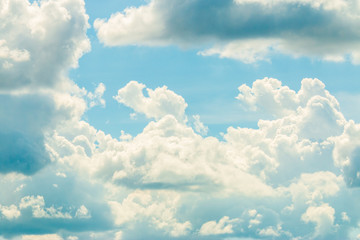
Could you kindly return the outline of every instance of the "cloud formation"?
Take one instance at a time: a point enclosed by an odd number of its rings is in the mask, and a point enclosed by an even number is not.
[[[30,175],[39,170],[51,162],[51,157],[46,148],[45,139],[47,134],[52,132],[57,124],[74,118],[79,119],[87,107],[82,96],[85,90],[80,89],[66,76],[71,67],[77,67],[79,58],[86,52],[90,50],[90,43],[86,35],[88,17],[85,12],[84,1],[80,0],[54,1],[35,1],[30,3],[26,0],[0,0],[0,80],[0,112],[1,116],[0,123],[0,173],[6,173],[14,171]],[[93,101],[97,100],[93,97]]]
[[[127,8],[120,12],[116,12],[107,19],[97,19],[94,23],[99,39],[107,46],[143,45],[154,46],[178,45],[182,47],[192,47],[203,48],[210,44],[214,45],[209,49],[203,50],[198,53],[205,56],[218,55],[223,58],[232,58],[247,63],[251,63],[261,60],[268,60],[272,54],[280,53],[295,56],[305,56],[319,58],[330,61],[340,61],[349,60],[356,65],[360,63],[359,26],[359,2],[354,0],[349,1],[337,0],[326,1],[288,0],[261,1],[257,0],[220,0],[209,2],[205,0],[173,1],[153,0],[145,5]]]
[[[147,88],[144,84],[133,81],[120,89],[114,100],[147,117],[149,121],[139,134],[132,136],[122,132],[121,138],[115,138],[92,126],[81,118],[87,109],[96,105],[106,106],[102,97],[106,88],[102,83],[92,93],[80,88],[66,77],[66,72],[77,63],[79,57],[89,49],[86,35],[87,21],[83,1],[75,0],[29,2],[25,0],[0,0],[1,21],[0,30],[5,39],[0,42],[1,79],[0,88],[0,188],[5,194],[0,194],[0,239],[52,239],[56,240],[115,239],[242,239],[354,239],[359,229],[360,213],[358,188],[360,184],[359,145],[360,125],[344,117],[338,102],[318,79],[303,78],[299,91],[292,90],[276,79],[268,78],[256,80],[251,86],[241,85],[235,100],[249,111],[266,111],[268,118],[258,120],[258,128],[229,127],[221,138],[205,136],[207,129],[198,115],[188,116],[186,112],[187,104],[184,98],[164,86],[154,89]],[[138,41],[142,44],[182,44],[183,39],[194,39],[195,44],[216,39],[226,42],[241,37],[237,24],[245,26],[242,18],[249,17],[254,26],[262,26],[265,20],[272,26],[279,17],[277,33],[284,37],[284,28],[291,35],[295,22],[290,22],[306,12],[319,29],[328,14],[333,13],[337,19],[345,21],[351,15],[337,16],[338,11],[354,14],[350,9],[351,1],[300,1],[284,0],[266,2],[250,0],[215,2],[217,8],[212,8],[203,1],[167,1],[157,0],[113,17],[125,21],[134,32],[130,40],[123,37],[124,45]],[[312,37],[306,20],[301,26],[305,36],[317,41],[335,26],[331,25]],[[181,26],[189,31],[181,37],[168,34],[169,26],[174,26],[174,35]],[[165,23],[156,27],[157,39],[153,38],[152,25],[142,32],[143,24]],[[199,29],[189,28],[195,17],[201,25]],[[208,28],[205,19],[212,19],[213,29]],[[258,23],[251,14],[260,10]],[[97,21],[98,31],[108,23]],[[233,36],[229,22],[235,21]],[[225,17],[207,18],[210,13]],[[248,37],[253,39],[256,35],[255,28]],[[353,25],[344,32],[350,36]],[[275,8],[280,16],[270,15]],[[166,14],[153,16],[154,12]],[[292,16],[284,10],[292,10]],[[323,48],[332,46],[327,42]],[[255,59],[266,56],[259,54]],[[135,21],[138,27],[131,26]],[[253,54],[250,46],[249,56]]]
[[[239,88],[240,93],[236,98],[249,110],[257,110],[266,107],[272,120],[259,120],[257,129],[229,127],[222,140],[201,136],[185,122],[176,118],[173,108],[161,108],[161,115],[152,115],[151,120],[139,135],[122,139],[115,139],[81,121],[62,126],[49,138],[48,147],[62,173],[56,172],[58,179],[68,175],[81,176],[86,181],[96,182],[104,189],[100,199],[107,207],[114,225],[114,230],[95,235],[100,239],[113,238],[120,235],[125,239],[148,237],[160,239],[183,238],[242,237],[284,239],[335,239],[348,236],[356,228],[360,217],[353,209],[358,209],[356,201],[344,204],[355,196],[358,177],[355,173],[360,170],[355,163],[351,165],[351,158],[356,150],[357,142],[345,150],[343,145],[350,134],[357,136],[357,124],[344,118],[336,100],[325,88],[324,84],[318,79],[303,79],[301,89],[296,92],[275,79],[265,78],[254,82],[252,87],[244,85]],[[142,94],[132,94],[131,100],[125,97],[129,85],[141,90],[146,86],[136,82],[132,82],[118,91],[123,103],[140,112],[138,103],[145,100],[150,102],[168,94],[177,98],[160,98],[170,102],[181,97],[163,87],[159,91],[153,90],[147,98]],[[87,200],[77,206],[77,210],[70,215],[74,221],[84,219],[93,220],[94,213],[101,209],[99,205],[90,205]],[[282,105],[278,99],[287,99],[288,105]]]
[[[177,120],[182,121],[186,121],[185,116],[185,110],[187,106],[184,99],[170,90],[168,90],[166,86],[161,87],[154,90],[150,89],[146,89],[148,97],[144,96],[143,90],[146,86],[142,84],[135,81],[131,81],[123,88],[118,90],[118,95],[113,98],[119,102],[129,107],[130,107],[139,113],[145,114],[146,117],[151,118],[159,119],[168,114],[174,116]]]

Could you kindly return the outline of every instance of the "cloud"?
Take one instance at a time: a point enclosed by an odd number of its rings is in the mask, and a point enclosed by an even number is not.
[[[178,200],[180,200],[176,193],[165,193],[156,194],[155,197],[148,191],[135,191],[127,196],[122,203],[114,202],[115,201],[109,202],[112,209],[112,212],[115,216],[115,223],[118,225],[122,225],[127,222],[136,220],[141,221],[148,220],[154,228],[163,230],[173,237],[177,237],[187,235],[187,233],[192,227],[190,222],[188,221],[181,223],[174,217]]]
[[[224,217],[220,219],[218,223],[215,221],[210,221],[203,224],[200,229],[199,234],[202,235],[213,235],[226,234],[233,233],[233,227],[232,223],[235,223],[239,221],[239,219],[229,219],[229,217],[228,216],[224,216]]]
[[[193,115],[192,117],[194,121],[193,123],[195,131],[203,135],[206,135],[208,132],[208,127],[203,124],[200,119],[200,116],[198,115]]]
[[[193,47],[202,48],[213,44],[211,48],[198,52],[203,56],[218,55],[223,58],[231,58],[239,60],[245,63],[251,63],[262,60],[269,60],[272,55],[279,53],[295,56],[303,56],[319,58],[329,61],[343,61],[348,59],[355,64],[359,64],[359,34],[357,30],[359,26],[359,3],[354,0],[349,1],[337,0],[330,1],[284,0],[265,1],[253,0],[235,0],[215,1],[210,4],[207,0],[173,1],[169,3],[163,0],[153,0],[144,5],[126,8],[121,12],[116,12],[107,19],[96,19],[94,25],[100,40],[107,46],[143,45],[154,46],[178,45],[182,47]]]
[[[115,100],[131,108],[136,114],[143,114],[150,120],[138,135],[130,136],[122,132],[121,138],[115,138],[95,128],[81,118],[90,106],[102,105],[105,86],[100,84],[92,94],[78,87],[65,76],[68,70],[76,65],[79,57],[89,49],[86,33],[87,21],[83,1],[76,0],[28,2],[24,0],[0,1],[3,39],[0,45],[1,76],[4,81],[1,85],[0,106],[0,189],[7,194],[0,194],[0,238],[47,239],[189,239],[193,238],[212,239],[219,235],[229,238],[318,239],[343,239],[348,237],[350,232],[359,230],[360,208],[358,203],[359,169],[358,163],[359,124],[346,120],[335,97],[327,91],[324,84],[318,79],[303,79],[298,92],[289,88],[276,79],[267,78],[256,80],[251,86],[241,85],[236,100],[248,111],[265,112],[255,128],[229,127],[220,139],[205,135],[205,128],[197,114],[187,123],[186,100],[165,86],[151,89],[134,80],[119,90]],[[111,21],[120,21],[126,31],[113,38],[116,44],[138,43],[152,45],[177,44],[184,46],[189,38],[196,45],[218,41],[224,46],[234,41],[259,40],[255,45],[238,42],[246,48],[235,51],[244,53],[240,59],[249,62],[266,59],[268,53],[279,50],[307,54],[296,40],[291,46],[287,44],[302,33],[311,51],[317,56],[336,59],[337,54],[343,55],[351,38],[343,41],[330,57],[321,53],[332,46],[335,35],[329,34],[357,14],[350,1],[301,1],[289,0],[264,2],[251,0],[215,2],[216,8],[201,1],[171,1],[156,0],[142,7],[129,9],[123,14],[116,14],[110,22],[96,20],[99,37],[106,30],[110,34],[118,34],[115,28],[106,28]],[[350,24],[344,31],[345,36],[352,36],[355,26]],[[320,39],[327,39],[323,44],[323,49],[312,50]],[[330,13],[334,15],[336,22],[324,25]],[[252,48],[263,43],[260,52],[253,52]],[[300,23],[297,19],[307,14],[308,20]],[[121,37],[127,31],[133,31],[129,38]],[[258,33],[254,25],[263,28]],[[247,37],[242,35],[252,29]],[[199,25],[192,25],[194,18]],[[265,31],[266,35],[255,35]]]
[[[176,94],[172,91],[168,90],[166,86],[161,87],[154,90],[146,88],[148,97],[144,96],[143,90],[146,86],[142,84],[135,81],[131,81],[124,87],[118,91],[118,95],[114,97],[118,102],[132,108],[137,112],[145,114],[146,117],[151,118],[159,119],[164,116],[168,114],[173,115],[176,119],[180,121],[185,121],[184,116],[187,105],[182,97]]]
[[[27,221],[35,221],[40,224],[46,219],[47,223],[36,229],[36,234],[57,234],[64,239],[74,235],[81,239],[93,236],[102,239],[115,238],[121,228],[121,239],[139,239],[145,236],[158,239],[202,237],[206,239],[218,234],[228,237],[289,239],[300,237],[340,238],[357,225],[359,217],[357,213],[357,201],[347,202],[358,194],[347,186],[357,187],[348,180],[355,179],[356,159],[347,158],[356,148],[356,139],[358,125],[342,116],[338,102],[325,88],[324,84],[318,79],[304,79],[298,92],[282,85],[279,80],[266,78],[254,82],[251,87],[243,85],[237,98],[246,109],[257,111],[267,110],[268,120],[259,120],[258,127],[254,129],[229,127],[221,140],[210,136],[206,137],[196,132],[196,126],[183,120],[188,118],[185,111],[187,104],[183,98],[164,87],[153,90],[148,89],[148,97],[143,94],[144,85],[133,81],[119,91],[116,100],[133,108],[137,112],[149,115],[149,122],[142,132],[135,136],[115,139],[76,117],[54,126],[55,131],[44,139],[46,150],[51,157],[53,163],[47,166],[48,171],[38,171],[30,177],[17,178],[11,173],[6,174],[1,186],[6,191],[24,185],[12,202],[7,202],[3,196],[0,203],[8,209],[13,204],[21,214],[8,220],[12,227],[4,233],[12,236],[17,235],[10,229],[18,229],[16,234],[26,234]],[[145,101],[155,111],[151,112],[141,108]],[[65,98],[64,105],[78,98]],[[62,232],[52,230],[55,225],[62,227]],[[38,193],[39,184],[46,184],[40,188],[49,190]],[[166,104],[172,104],[173,108],[165,108]],[[285,99],[290,104],[284,104],[280,99]],[[76,116],[82,112],[74,110]],[[354,165],[346,164],[353,161]]]
[[[323,204],[320,206],[315,207],[313,206],[309,207],[306,211],[302,216],[302,220],[306,222],[306,223],[311,222],[315,223],[316,225],[315,230],[314,237],[317,237],[321,235],[325,235],[331,233],[332,231],[336,231],[336,226],[334,226],[334,218],[335,210],[327,204]]]
[[[66,75],[69,68],[77,66],[78,59],[86,52],[90,50],[90,43],[86,35],[87,23],[88,17],[85,12],[84,7],[84,3],[82,0],[52,1],[36,1],[30,4],[27,0],[18,0],[14,1],[6,0],[2,0],[0,4],[1,8],[0,20],[2,24],[0,28],[0,63],[4,64],[8,67],[0,67],[0,76],[2,80],[0,90],[8,89],[12,90],[28,88],[61,86],[67,83]]]
[[[358,160],[360,156],[359,151],[360,147],[360,143],[358,139],[360,132],[360,126],[353,121],[349,121],[346,125],[343,134],[334,138],[335,144],[335,148],[333,154],[334,160],[336,165],[342,169],[344,173],[345,180],[349,186],[356,187],[360,186],[360,166]]]
[[[46,136],[53,131],[56,125],[68,120],[80,118],[87,107],[83,98],[84,90],[79,89],[67,76],[68,71],[72,68],[77,66],[78,60],[84,53],[90,50],[90,43],[86,35],[88,17],[85,12],[83,0],[51,1],[35,1],[31,4],[26,0],[18,0],[14,1],[2,0],[0,4],[0,23],[0,76],[2,80],[0,86],[0,113],[1,117],[0,124],[0,169],[1,173],[17,172],[29,175],[33,174],[51,162],[51,155],[46,148],[45,140]],[[97,96],[92,99],[97,102]]]
[[[91,215],[88,209],[83,205],[81,205],[79,209],[76,212],[75,217],[80,218],[91,218]]]
[[[59,209],[54,208],[53,206],[49,208],[45,208],[45,202],[43,197],[41,196],[35,196],[37,197],[31,196],[27,196],[22,198],[18,208],[23,209],[30,208],[32,209],[32,213],[34,218],[61,218],[70,219],[72,218],[70,214],[65,212],[65,213],[61,212],[61,208]]]
[[[357,129],[357,125],[342,116],[338,102],[325,88],[324,84],[318,79],[303,79],[300,90],[296,91],[282,85],[279,80],[266,78],[254,82],[251,88],[243,84],[237,99],[246,109],[257,111],[268,110],[269,120],[259,120],[257,129],[229,127],[222,140],[202,136],[192,129],[192,124],[181,120],[188,117],[185,112],[186,101],[182,100],[176,109],[184,109],[179,120],[173,112],[156,103],[160,96],[166,95],[162,101],[179,102],[172,99],[183,99],[165,87],[159,91],[153,90],[146,98],[142,92],[145,86],[135,81],[120,89],[120,103],[126,104],[137,112],[146,113],[152,118],[142,132],[135,136],[116,139],[82,121],[72,121],[57,127],[56,133],[47,139],[47,145],[60,169],[53,172],[57,179],[66,179],[55,174],[61,172],[69,176],[74,174],[98,183],[106,189],[102,201],[109,206],[114,224],[122,230],[122,238],[128,239],[146,236],[161,239],[196,236],[201,233],[205,239],[214,234],[224,234],[229,237],[272,238],[277,239],[303,237],[314,237],[335,238],[346,235],[360,217],[354,212],[357,202],[343,204],[355,193],[349,187],[348,176],[343,163],[352,151],[351,145],[342,151],[342,142],[345,147],[349,132],[356,136],[358,132],[346,130],[353,124],[353,129]],[[148,113],[140,107],[145,100],[152,107],[157,105],[159,114]],[[81,206],[86,206],[93,219],[94,210],[85,202],[77,205],[78,212],[87,212]],[[116,232],[109,232],[106,237],[115,238]],[[284,104],[280,99],[285,99],[290,104]],[[136,229],[143,229],[141,234]],[[332,227],[334,231],[326,231]]]
[[[95,90],[94,93],[90,92],[87,95],[87,96],[90,101],[89,106],[92,107],[99,105],[103,107],[105,107],[106,102],[105,101],[102,97],[106,89],[105,85],[102,83],[101,82]]]
[[[64,239],[60,236],[56,234],[47,234],[43,235],[23,235],[21,239],[24,240],[62,240]]]
[[[21,214],[17,207],[18,206],[13,205],[7,206],[1,206],[0,204],[0,211],[4,217],[10,220],[16,218],[18,218]]]

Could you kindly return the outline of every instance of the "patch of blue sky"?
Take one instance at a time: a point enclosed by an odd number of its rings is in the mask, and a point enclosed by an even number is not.
[[[129,116],[132,110],[116,102],[112,97],[116,95],[118,89],[126,85],[129,81],[134,80],[143,83],[149,88],[153,89],[165,85],[171,90],[184,97],[188,105],[187,112],[189,116],[199,114],[205,125],[209,126],[209,135],[218,136],[220,132],[225,132],[228,126],[256,127],[260,115],[245,111],[241,108],[235,98],[238,93],[237,88],[243,84],[251,85],[253,81],[267,77],[277,78],[284,84],[297,91],[300,87],[300,83],[303,78],[318,78],[325,83],[326,87],[332,94],[341,96],[339,100],[347,118],[360,118],[351,111],[346,111],[349,103],[347,96],[356,93],[360,86],[358,79],[360,68],[348,62],[336,63],[302,57],[296,59],[290,56],[280,55],[272,56],[271,61],[264,61],[253,64],[246,64],[230,59],[221,59],[215,56],[206,57],[196,54],[201,49],[182,49],[174,46],[166,47],[145,47],[133,46],[108,48],[102,45],[95,36],[91,34],[92,50],[80,59],[79,67],[71,72],[70,77],[80,86],[90,90],[95,88],[99,82],[103,82],[107,89],[104,95],[106,102],[106,108],[96,107],[88,111],[85,116],[89,122],[97,128],[101,129],[115,137],[119,135],[121,130],[135,135],[149,121],[140,115],[137,120],[132,120]]]
[[[70,77],[80,86],[90,90],[95,88],[99,82],[103,82],[107,89],[104,95],[106,102],[106,108],[97,107],[90,110],[84,116],[89,123],[115,137],[119,135],[121,130],[134,135],[147,124],[148,120],[139,115],[136,121],[129,117],[132,110],[116,102],[112,97],[117,94],[117,90],[133,80],[143,83],[149,88],[153,89],[165,85],[171,90],[182,96],[188,104],[187,112],[189,116],[199,114],[202,120],[209,128],[209,135],[220,137],[219,132],[225,132],[228,126],[236,126],[256,128],[258,119],[264,116],[259,113],[251,113],[242,109],[235,98],[238,93],[237,88],[242,84],[251,85],[253,81],[267,77],[279,79],[282,83],[297,91],[303,78],[317,78],[324,82],[327,88],[333,95],[337,96],[346,117],[360,120],[360,115],[354,113],[349,105],[352,99],[359,97],[355,94],[360,87],[360,68],[348,62],[327,62],[319,59],[303,57],[297,58],[280,54],[272,55],[270,61],[262,61],[251,64],[247,64],[231,59],[222,59],[217,56],[204,57],[196,54],[207,47],[183,49],[175,46],[161,47],[128,46],[122,47],[107,47],[99,42],[93,27],[87,31],[92,45],[92,50],[80,59],[79,67],[71,72]],[[109,1],[86,1],[86,7],[91,27],[96,18],[108,18],[112,14],[118,11],[122,11],[129,6],[137,6],[145,4],[145,0]]]

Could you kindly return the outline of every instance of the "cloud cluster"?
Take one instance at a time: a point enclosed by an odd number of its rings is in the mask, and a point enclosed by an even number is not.
[[[66,77],[66,73],[89,48],[86,35],[87,17],[82,0],[42,1],[31,3],[25,0],[0,0],[0,31],[4,37],[0,42],[1,79],[0,88],[0,188],[5,194],[0,194],[0,239],[52,239],[56,240],[111,239],[311,239],[355,239],[360,220],[359,193],[357,188],[360,184],[359,141],[360,125],[344,118],[336,98],[327,91],[319,79],[303,79],[300,90],[294,91],[276,79],[266,78],[255,81],[251,86],[241,85],[236,100],[248,111],[266,111],[268,118],[259,120],[257,128],[229,127],[221,139],[206,135],[207,129],[198,115],[191,116],[195,121],[189,123],[184,98],[164,86],[153,90],[134,80],[120,89],[114,99],[148,118],[149,122],[138,135],[133,136],[123,133],[119,139],[106,134],[80,119],[87,108],[99,105],[106,106],[102,97],[106,88],[102,83],[91,93],[78,87]],[[283,0],[263,2],[253,0],[217,1],[213,8],[201,1],[168,2],[157,0],[148,5],[129,9],[123,14],[114,15],[113,19],[124,20],[123,25],[134,31],[131,39],[121,38],[125,45],[137,41],[143,44],[167,44],[188,38],[198,42],[216,40],[232,41],[232,36],[239,38],[238,25],[244,25],[244,19],[253,24],[279,24],[277,30],[283,37],[285,28],[290,37],[300,13],[309,14],[309,20],[314,21],[314,31],[319,29],[328,14],[333,13],[338,21],[314,35],[310,34],[309,22],[302,23],[301,28],[305,36],[317,41],[331,31],[335,25],[356,16],[354,2],[337,0],[329,1]],[[97,21],[100,36],[108,23]],[[169,26],[175,26],[174,33],[183,33],[182,37],[168,34]],[[153,23],[158,23],[156,40],[152,39]],[[195,18],[199,24],[203,28],[194,29],[191,23]],[[350,25],[343,34],[350,34],[354,26]],[[261,11],[256,20],[252,15],[255,11]],[[210,19],[207,14],[225,16]],[[211,29],[205,20],[213,19]],[[323,48],[332,46],[330,38]],[[255,28],[248,37],[256,36]],[[275,8],[279,16],[270,14]],[[339,10],[349,15],[339,16]]]
[[[72,119],[79,119],[87,107],[87,104],[83,97],[86,93],[85,89],[80,89],[66,76],[71,67],[77,67],[79,58],[86,52],[90,50],[90,43],[86,34],[88,26],[88,17],[85,12],[84,0],[52,1],[35,1],[31,3],[26,0],[0,0],[0,96],[1,101],[0,106],[0,173],[6,173],[15,171],[30,175],[39,170],[51,162],[51,158],[46,148],[45,141],[46,135],[52,132],[56,125]],[[90,106],[98,104],[105,104],[101,97],[104,87],[94,94],[89,93]]]
[[[211,137],[203,137],[182,120],[173,108],[161,108],[161,104],[156,104],[161,115],[149,115],[151,120],[139,135],[120,140],[113,138],[81,121],[58,127],[55,134],[47,140],[48,148],[62,172],[55,173],[59,179],[72,174],[103,186],[101,201],[108,206],[114,226],[111,231],[96,235],[98,239],[114,238],[121,235],[123,239],[141,238],[145,236],[158,239],[183,238],[244,237],[259,239],[328,239],[347,238],[357,226],[360,217],[353,209],[358,209],[356,201],[347,201],[356,198],[359,167],[356,163],[357,142],[349,139],[358,136],[358,125],[345,119],[341,113],[338,102],[325,88],[324,84],[318,79],[303,79],[301,89],[296,92],[281,84],[279,80],[266,78],[254,82],[252,87],[244,85],[239,88],[240,93],[236,98],[250,110],[268,109],[271,120],[259,120],[257,129],[229,127],[222,140]],[[163,99],[164,93],[174,97],[166,99],[171,105],[173,99],[183,99],[164,87],[159,91],[148,89],[149,97],[139,94],[134,94],[130,100],[126,94],[129,86],[139,86],[141,91],[145,86],[135,81],[119,90],[118,98],[137,112],[141,112],[139,102]],[[92,209],[86,202],[81,202],[73,216],[83,213],[89,220],[93,219],[93,213],[101,209],[95,204]],[[185,104],[179,104],[179,110]]]
[[[223,58],[232,58],[247,63],[251,63],[261,60],[268,60],[271,54],[281,53],[296,56],[306,56],[319,58],[330,61],[342,61],[349,59],[355,64],[360,63],[359,26],[359,1],[330,0],[332,1],[282,0],[263,1],[255,0],[220,0],[209,2],[205,0],[173,1],[153,0],[145,5],[127,8],[121,12],[116,12],[108,19],[95,19],[94,26],[98,32],[99,39],[107,46],[144,45],[178,45],[182,47],[199,47],[213,45],[210,49],[203,50],[198,53],[205,56],[218,55]]]

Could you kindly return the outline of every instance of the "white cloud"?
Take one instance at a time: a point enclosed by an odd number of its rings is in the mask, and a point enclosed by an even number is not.
[[[231,42],[225,45],[216,46],[206,50],[198,52],[198,54],[204,56],[219,55],[220,58],[229,58],[238,60],[247,64],[251,64],[260,61],[269,61],[269,54],[275,52],[279,41],[275,39],[254,39],[252,40],[239,40]]]
[[[0,211],[5,218],[9,219],[9,220],[18,218],[19,216],[20,218],[21,213],[18,209],[17,206],[13,205],[7,206],[1,206],[0,204]]]
[[[72,119],[79,119],[85,110],[86,106],[82,91],[67,77],[68,70],[77,66],[79,58],[86,52],[90,50],[90,42],[86,35],[88,16],[85,14],[84,0],[44,1],[35,1],[31,3],[26,0],[1,0],[0,5],[0,36],[0,76],[2,80],[0,84],[0,140],[5,143],[0,148],[0,173],[8,173],[14,171],[29,175],[33,174],[48,164],[51,160],[45,145],[45,137],[52,133],[56,125]]]
[[[0,40],[0,58],[3,59],[7,60],[11,60],[15,62],[22,62],[27,61],[30,59],[30,55],[28,51],[26,50],[13,49],[9,49],[9,47],[7,47],[6,40]]]
[[[0,68],[0,75],[3,80],[0,86],[0,90],[39,87],[49,87],[57,85],[62,85],[69,81],[65,78],[65,74],[69,68],[77,66],[78,59],[86,52],[90,50],[90,44],[86,34],[88,16],[85,13],[83,0],[49,1],[36,1],[31,4],[26,0],[18,0],[14,1],[2,0],[0,4],[1,8],[0,20],[2,24],[0,28],[0,34],[2,37],[0,47],[0,62],[7,61],[13,65],[11,68],[7,69]]]
[[[91,215],[88,209],[83,205],[81,205],[79,209],[76,211],[75,216],[75,217],[80,218],[90,218],[91,216]]]
[[[260,120],[258,129],[237,128],[229,127],[222,142],[214,137],[204,137],[198,134],[190,127],[170,114],[164,114],[152,121],[136,136],[118,140],[95,129],[85,122],[74,122],[62,125],[52,137],[48,139],[48,147],[53,151],[57,163],[68,167],[82,177],[91,179],[91,182],[100,182],[106,190],[105,197],[111,209],[114,222],[122,229],[123,238],[141,238],[136,229],[147,229],[146,234],[153,236],[163,235],[169,238],[177,236],[191,236],[199,232],[204,223],[210,222],[220,227],[218,233],[225,229],[230,236],[288,238],[313,235],[321,235],[330,225],[339,229],[338,233],[344,232],[358,219],[343,203],[343,199],[347,198],[349,193],[340,170],[342,165],[337,168],[332,157],[338,149],[338,138],[344,136],[344,127],[350,124],[342,117],[337,101],[325,88],[324,84],[316,79],[303,79],[301,89],[296,92],[284,86],[277,79],[262,79],[254,83],[252,88],[248,88],[250,94],[238,99],[243,102],[245,107],[262,108],[264,93],[268,94],[268,102],[279,107],[282,111],[276,112],[277,107],[269,107],[269,114],[275,120]],[[232,233],[226,220],[215,222],[207,216],[200,213],[210,204],[203,201],[204,196],[211,201],[215,201],[219,208],[209,207],[220,220],[224,216],[242,221],[231,223]],[[339,221],[333,213],[333,220],[321,221],[322,217],[313,208],[324,206],[331,201],[333,210],[339,213]],[[142,93],[126,102],[135,109],[140,99],[147,98]],[[309,227],[298,231],[294,229],[295,225],[304,224],[304,222],[314,222],[318,227],[313,228]],[[341,212],[347,212],[351,222],[341,221]],[[289,105],[281,104],[280,98],[291,100]],[[133,82],[134,86],[141,90],[146,86]],[[240,201],[242,206],[229,207]],[[182,209],[192,209],[192,214]],[[333,204],[338,200],[340,204]]]
[[[95,90],[94,93],[90,92],[87,95],[90,101],[89,105],[92,107],[99,105],[103,107],[105,107],[106,102],[105,101],[102,97],[106,89],[105,85],[102,83],[101,82]]]
[[[73,111],[68,120],[56,125],[55,130],[45,138],[46,150],[50,152],[52,163],[45,171],[40,171],[30,177],[0,177],[0,187],[13,190],[21,184],[25,184],[28,196],[14,195],[21,215],[11,221],[16,225],[18,221],[25,224],[29,221],[46,224],[43,231],[47,234],[57,224],[65,222],[76,226],[75,230],[65,224],[61,233],[63,237],[75,234],[79,225],[79,238],[93,238],[106,239],[119,238],[126,239],[157,238],[173,239],[179,237],[190,238],[201,234],[204,239],[214,234],[225,234],[230,237],[289,239],[313,236],[343,236],[359,219],[356,202],[344,203],[350,196],[357,196],[356,192],[346,186],[347,172],[340,169],[346,169],[346,156],[352,154],[357,145],[357,125],[344,119],[335,98],[326,90],[324,84],[316,79],[304,79],[300,90],[296,92],[281,84],[277,79],[256,80],[252,87],[242,87],[242,97],[238,97],[245,107],[259,110],[266,105],[273,120],[260,120],[256,129],[229,127],[222,140],[200,135],[184,121],[186,104],[183,98],[164,87],[159,90],[148,90],[148,97],[143,96],[144,85],[134,82],[121,89],[121,102],[152,118],[142,132],[135,136],[128,136],[123,132],[123,138],[116,139],[80,120],[82,110],[76,110],[78,97],[70,98],[61,94],[62,107]],[[41,195],[29,195],[28,192],[39,192],[38,185],[44,184],[48,192]],[[56,203],[51,201],[52,206],[46,206],[45,200],[50,201],[47,196],[60,196]],[[141,106],[144,101],[157,111],[151,112]],[[161,106],[171,103],[177,111],[172,112]],[[98,232],[89,231],[89,226],[99,226]],[[280,99],[285,99],[292,104],[285,105]],[[0,222],[0,231],[8,231]],[[59,188],[50,187],[55,181]],[[0,201],[9,201],[1,195]],[[347,221],[344,212],[351,221]],[[336,232],[327,231],[335,228]]]
[[[200,229],[199,232],[200,235],[211,235],[226,234],[233,233],[233,227],[232,223],[235,223],[239,221],[239,219],[231,219],[227,216],[224,216],[224,217],[220,219],[218,223],[215,221],[210,221],[203,224]]]
[[[117,232],[116,232],[115,236],[115,240],[122,240],[123,238],[123,232],[121,231]]]
[[[132,108],[137,112],[145,114],[146,117],[151,118],[159,119],[169,114],[174,116],[177,120],[181,121],[185,121],[185,110],[187,105],[184,99],[170,90],[168,90],[166,86],[161,87],[154,90],[148,88],[146,89],[148,97],[144,96],[143,90],[146,86],[142,84],[135,81],[131,81],[123,88],[118,90],[118,95],[114,97],[118,102]]]
[[[360,131],[360,125],[355,123],[351,119],[346,125],[343,134],[340,136],[334,137],[335,144],[335,148],[333,154],[334,160],[336,165],[342,169],[343,169],[344,173],[345,180],[349,186],[356,187],[360,185],[360,166],[358,162],[360,145],[359,137]]]
[[[177,221],[174,215],[175,215],[176,207],[180,197],[175,193],[167,192],[161,193],[161,192],[153,194],[148,191],[135,191],[120,203],[113,201],[109,202],[113,214],[115,218],[115,224],[121,225],[131,220],[132,221],[136,220],[141,221],[146,220],[157,229],[161,229],[168,233],[170,236],[175,237],[186,235],[192,227],[191,223],[188,221],[182,223]]]
[[[24,235],[22,236],[22,240],[62,240],[64,239],[60,236],[56,234],[47,234],[43,235]]]
[[[57,218],[70,219],[72,218],[70,214],[66,212],[64,214],[61,210],[63,209],[61,207],[57,209],[53,207],[45,208],[45,202],[43,197],[41,196],[27,196],[22,198],[20,203],[19,206],[20,209],[31,208],[34,218]]]
[[[112,18],[107,21],[103,19],[95,19],[94,26],[98,31],[98,35],[102,40],[106,40],[107,44],[111,46],[134,44],[146,44],[155,45],[159,42],[163,42],[164,35],[166,30],[164,25],[161,20],[161,15],[153,13],[156,11],[157,3],[153,1],[146,6],[142,6],[138,8],[126,8],[123,13],[115,13]]]
[[[335,212],[334,208],[333,208],[327,204],[323,204],[319,206],[310,206],[302,216],[302,220],[307,223],[312,222],[316,224],[315,230],[314,237],[316,237],[329,234],[334,231],[336,231],[337,226],[334,225],[334,216]]]
[[[269,227],[265,229],[261,229],[259,232],[259,235],[265,237],[277,237],[281,234],[279,234],[277,229],[274,229],[273,227]]]
[[[79,238],[75,236],[70,236],[66,239],[69,240],[78,240]]]
[[[296,57],[301,56],[315,57],[330,61],[343,61],[348,59],[354,63],[358,63],[360,48],[358,41],[360,36],[357,30],[359,26],[359,12],[360,6],[356,0],[347,1],[339,0],[328,1],[288,0],[265,1],[253,0],[224,1],[211,3],[201,0],[185,2],[179,0],[170,2],[163,0],[152,0],[145,5],[127,8],[123,11],[111,15],[109,19],[96,19],[94,25],[99,38],[105,45],[112,46],[139,45],[173,45],[199,47],[214,45],[208,49],[200,51],[199,54],[206,56],[215,54],[223,58],[231,58],[247,63],[270,59],[271,55],[278,53],[288,54]],[[306,22],[303,18],[304,15],[308,16]]]
[[[200,119],[200,116],[198,115],[194,115],[192,116],[194,120],[194,122],[193,123],[195,131],[201,134],[202,135],[206,135],[208,132],[208,127],[203,124]]]

